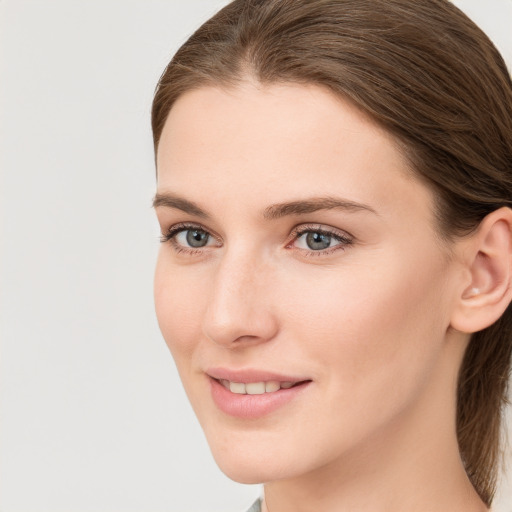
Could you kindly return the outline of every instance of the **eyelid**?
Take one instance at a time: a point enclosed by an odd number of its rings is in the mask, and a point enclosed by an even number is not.
[[[306,254],[317,256],[329,254],[341,249],[346,249],[346,247],[353,244],[355,240],[354,236],[345,231],[333,227],[320,224],[301,224],[293,229],[290,235],[291,240],[286,244],[286,248],[294,249]],[[305,249],[292,246],[301,236],[310,232],[321,233],[332,237],[341,243],[326,249],[321,250]]]
[[[169,242],[176,249],[194,253],[212,246],[205,246],[200,248],[186,247],[176,242],[175,237],[181,232],[189,230],[199,230],[204,232],[217,241],[218,246],[222,245],[222,240],[209,229],[199,223],[187,222],[180,222],[182,223],[173,224],[161,235],[160,240],[163,243]]]
[[[289,240],[286,244],[286,249],[294,249],[306,255],[319,256],[329,254],[341,249],[345,249],[355,241],[354,237],[347,232],[333,227],[316,223],[314,224],[301,224],[293,228],[289,236]],[[188,222],[181,222],[170,226],[165,233],[162,234],[160,241],[163,243],[169,242],[177,252],[185,252],[191,254],[195,254],[200,253],[212,246],[205,246],[197,248],[189,247],[177,243],[175,239],[176,235],[184,231],[197,229],[205,232],[217,242],[216,248],[222,246],[222,239],[200,223]],[[306,249],[292,246],[302,235],[310,232],[321,233],[329,236],[340,242],[333,247],[328,248],[321,250]]]

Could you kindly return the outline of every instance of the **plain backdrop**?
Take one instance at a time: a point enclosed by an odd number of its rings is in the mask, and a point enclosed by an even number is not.
[[[0,169],[1,247],[0,304],[1,335],[0,370],[0,512],[233,512],[245,510],[260,492],[259,486],[244,486],[231,482],[217,469],[179,382],[174,365],[158,330],[152,304],[152,275],[158,243],[158,229],[150,206],[155,184],[149,114],[154,86],[171,55],[193,30],[226,2],[213,0],[0,0]],[[458,0],[458,4],[488,33],[512,64],[512,0]],[[512,512],[512,485],[505,479],[495,512]]]

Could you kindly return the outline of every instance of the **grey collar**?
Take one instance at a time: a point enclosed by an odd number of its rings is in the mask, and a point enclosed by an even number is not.
[[[261,498],[258,498],[247,511],[248,512],[261,512],[262,508],[262,505]]]

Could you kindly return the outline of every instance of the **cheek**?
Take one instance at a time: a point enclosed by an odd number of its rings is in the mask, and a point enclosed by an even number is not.
[[[354,403],[356,398],[362,403],[379,400],[392,388],[396,388],[405,394],[419,388],[431,371],[440,352],[448,323],[444,286],[445,265],[440,259],[433,256],[420,257],[421,253],[407,256],[402,253],[400,258],[395,254],[387,258],[379,257],[379,265],[353,265],[318,274],[317,279],[304,281],[290,296],[294,302],[286,305],[284,310],[295,312],[289,320],[306,349],[308,359],[319,362],[320,372],[324,372],[325,382],[336,399]]]
[[[165,249],[161,249],[156,266],[154,282],[154,297],[156,314],[162,334],[178,365],[183,358],[190,356],[199,337],[200,323],[204,308],[203,300],[204,294],[204,286],[201,290],[201,279],[193,278],[186,272],[181,271],[167,261]]]

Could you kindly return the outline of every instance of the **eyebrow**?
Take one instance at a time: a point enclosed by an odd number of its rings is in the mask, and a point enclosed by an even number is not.
[[[202,218],[208,219],[210,216],[207,212],[200,208],[196,203],[170,193],[165,193],[161,194],[157,193],[153,200],[153,208],[162,207],[177,209],[189,214]]]
[[[267,207],[263,213],[263,217],[268,220],[272,220],[291,215],[301,215],[323,210],[339,209],[348,212],[368,211],[372,213],[378,215],[376,211],[368,205],[348,200],[327,196],[329,197],[319,197],[274,204]],[[157,193],[154,198],[153,203],[153,208],[162,207],[177,209],[189,214],[202,218],[209,219],[211,216],[194,202],[170,193]]]
[[[277,219],[285,216],[306,214],[322,210],[340,209],[347,212],[368,211],[375,214],[378,214],[373,208],[365,204],[338,198],[334,197],[320,197],[304,200],[300,200],[271,205],[264,210],[264,218],[269,219]]]

